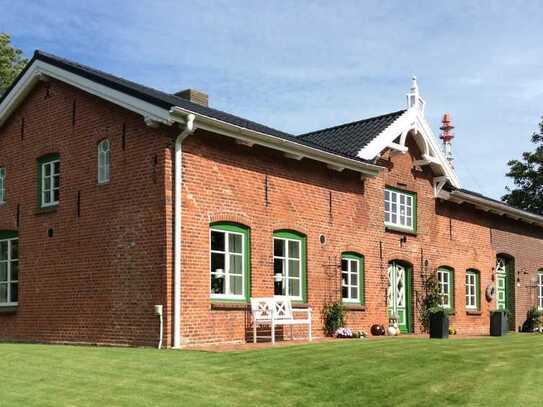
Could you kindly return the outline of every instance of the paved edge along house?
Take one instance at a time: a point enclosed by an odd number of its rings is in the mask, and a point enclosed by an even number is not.
[[[437,272],[445,305],[453,311],[451,324],[462,334],[487,334],[490,310],[507,307],[511,312],[511,329],[520,329],[529,306],[543,306],[543,218],[462,188],[452,166],[450,117],[444,117],[441,147],[424,116],[424,104],[414,79],[404,110],[296,136],[208,107],[208,95],[191,89],[170,95],[37,50],[28,66],[0,101],[0,339],[5,341],[157,345],[160,328],[154,305],[163,306],[164,346],[172,347],[196,343],[243,342],[252,338],[248,298],[288,294],[297,308],[313,307],[313,336],[322,336],[321,308],[328,301],[343,300],[348,308],[348,326],[359,330],[388,321],[388,315],[398,315],[403,332],[420,332],[415,299],[424,273]],[[498,289],[495,297],[485,295],[493,286]]]

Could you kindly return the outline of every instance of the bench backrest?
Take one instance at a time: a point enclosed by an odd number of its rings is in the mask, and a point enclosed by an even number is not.
[[[272,317],[272,309],[273,311],[273,316],[275,320],[288,319],[293,319],[292,308],[290,299],[286,296],[274,296],[276,297],[258,298],[251,298],[251,311],[255,320],[260,320],[271,321]]]

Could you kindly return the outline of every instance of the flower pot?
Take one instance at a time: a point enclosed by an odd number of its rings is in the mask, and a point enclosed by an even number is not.
[[[508,320],[506,311],[498,310],[500,311],[492,311],[490,314],[490,336],[503,336],[507,334],[508,328]]]
[[[449,320],[448,315],[444,312],[436,312],[430,314],[429,322],[430,332],[430,338],[447,339],[449,335]]]

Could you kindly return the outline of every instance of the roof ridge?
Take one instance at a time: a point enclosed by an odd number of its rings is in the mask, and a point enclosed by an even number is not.
[[[296,137],[304,139],[307,136],[335,129],[337,129],[370,121],[383,118],[390,116],[396,115],[400,113],[404,113],[407,109],[400,109],[400,110],[367,118],[332,126],[320,129],[305,133],[300,134]]]

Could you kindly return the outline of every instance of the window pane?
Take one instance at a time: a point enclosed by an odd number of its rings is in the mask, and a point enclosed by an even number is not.
[[[348,285],[348,278],[349,274],[345,272],[346,273],[342,273],[342,286],[344,286]]]
[[[224,272],[225,266],[225,255],[221,253],[212,253],[211,256],[211,272],[216,272],[220,269],[223,273]]]
[[[11,262],[10,273],[10,281],[17,281],[18,279],[18,263],[16,260],[15,262]],[[1,277],[0,280],[1,282]],[[1,265],[0,267],[1,269]]]
[[[391,217],[391,223],[397,223],[397,216],[396,214],[392,214]]]
[[[242,236],[238,234],[229,234],[229,252],[234,253],[242,253]]]
[[[358,273],[355,271],[351,273],[351,285],[353,285],[357,286],[358,284]]]
[[[341,262],[341,267],[342,271],[348,271],[348,261],[346,259],[342,259]]]
[[[390,192],[387,190],[385,190],[385,200],[388,201],[390,200]]]
[[[300,275],[300,261],[298,260],[289,260],[289,277],[299,277]]]
[[[225,232],[213,231],[211,233],[211,248],[212,250],[223,251],[225,250]]]
[[[44,190],[47,191],[51,190],[51,179],[50,177],[46,177],[44,180]]]
[[[356,287],[351,287],[351,299],[357,299],[358,297],[358,288]]]
[[[7,273],[8,263],[6,262],[0,262],[0,282],[7,282]]]
[[[54,202],[58,202],[60,199],[59,200],[60,192],[57,188],[57,190],[54,190],[54,192],[53,196]]]
[[[229,273],[238,275],[242,275],[242,264],[243,256],[234,254],[231,254],[230,257]]]
[[[51,174],[51,168],[50,164],[44,164],[43,169],[45,177],[49,177]]]
[[[11,260],[15,260],[18,259],[18,240],[11,240]]]
[[[231,275],[230,278],[230,294],[235,295],[242,295],[243,293],[242,280],[243,280],[241,275]]]
[[[349,295],[349,288],[345,286],[343,286],[342,289],[342,298],[347,299],[349,298],[348,293]]]
[[[224,294],[224,274],[219,277],[215,275],[211,275],[211,292],[214,294]]]
[[[59,188],[60,181],[60,177],[58,176],[54,176],[53,179],[53,188]]]
[[[285,241],[281,239],[274,239],[274,256],[284,257],[285,255]]]
[[[12,283],[10,286],[10,302],[17,302],[18,300],[18,284],[16,283]]]
[[[0,282],[0,303],[6,303],[7,301],[7,284],[1,284]]]
[[[8,258],[8,242],[6,241],[0,241],[0,261],[9,259]]]
[[[389,213],[385,213],[385,222],[390,222],[390,215]]]
[[[299,241],[288,241],[288,254],[290,258],[294,258],[299,259],[300,243]]]
[[[284,260],[282,259],[276,259],[278,258],[274,259],[274,274],[282,274],[283,272],[283,268]]]
[[[297,297],[300,296],[300,280],[298,279],[289,279],[289,291],[288,295]]]

